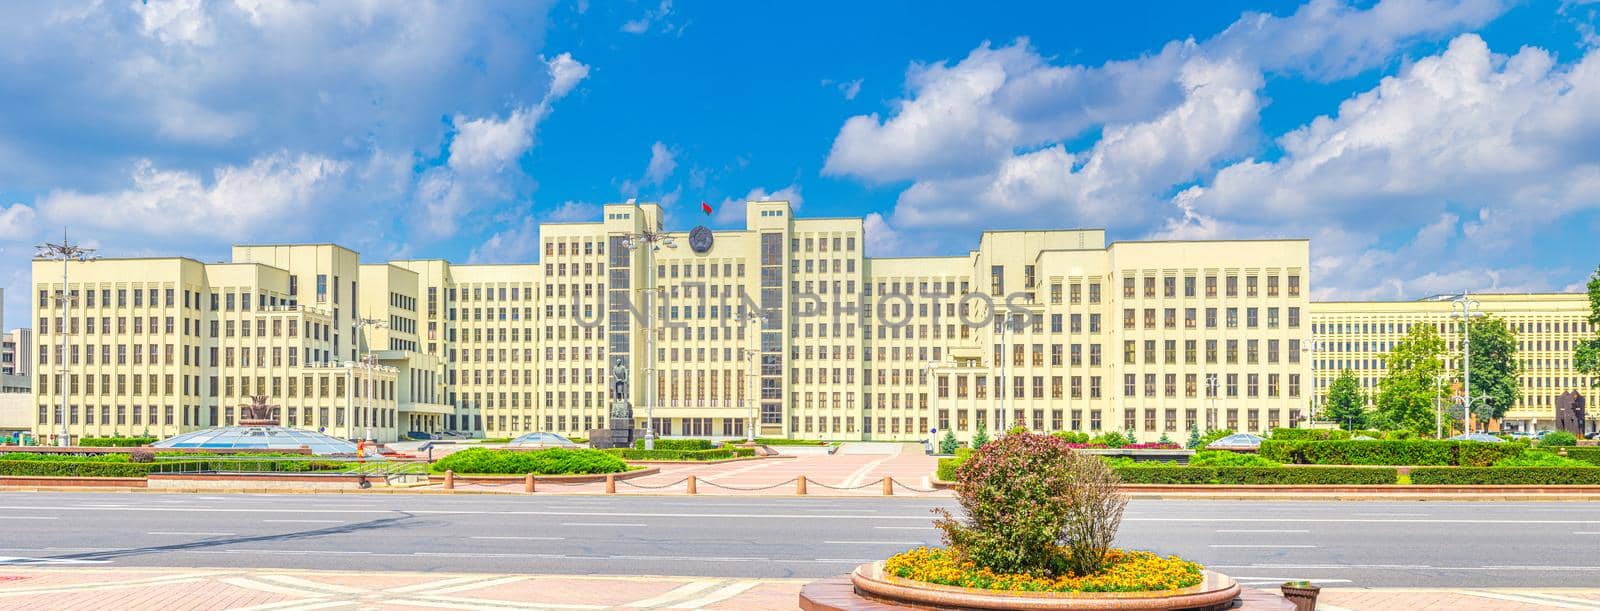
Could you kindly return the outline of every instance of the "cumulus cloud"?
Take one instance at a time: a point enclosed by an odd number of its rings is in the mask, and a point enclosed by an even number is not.
[[[670,32],[674,30],[674,25],[667,20],[672,14],[671,0],[662,0],[654,10],[648,10],[638,18],[625,21],[619,29],[623,32],[633,34],[643,34],[649,32],[653,25],[659,25],[662,32]],[[677,28],[681,30],[681,25]]]
[[[21,203],[14,203],[0,211],[0,240],[27,240],[33,235],[36,212],[32,207]]]
[[[672,175],[677,166],[674,152],[663,143],[658,141],[651,146],[651,156],[646,168],[644,179],[647,183],[659,185]]]

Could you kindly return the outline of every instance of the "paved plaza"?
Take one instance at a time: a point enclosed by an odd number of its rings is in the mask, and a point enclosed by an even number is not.
[[[398,610],[403,609],[670,609],[743,610],[793,609],[805,579],[761,579],[631,576],[482,574],[443,572],[367,572],[266,569],[225,569],[45,568],[0,566],[0,609],[38,610],[117,609],[292,611],[318,609]],[[1332,588],[1324,590],[1318,607],[1324,610],[1495,610],[1600,609],[1600,588],[1475,588],[1455,590],[1416,588]]]

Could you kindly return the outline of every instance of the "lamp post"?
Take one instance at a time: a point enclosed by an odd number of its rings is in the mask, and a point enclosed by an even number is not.
[[[1436,439],[1443,439],[1442,418],[1442,390],[1444,382],[1448,378],[1448,374],[1442,372],[1435,375],[1436,385],[1436,399],[1435,403],[1436,413]]]
[[[1218,417],[1216,405],[1220,395],[1220,374],[1209,374],[1207,378],[1207,383],[1211,407],[1208,416],[1208,427],[1207,432],[1216,429]]]
[[[645,322],[646,338],[646,410],[645,449],[653,451],[655,437],[653,414],[653,401],[654,378],[657,374],[653,366],[654,354],[654,334],[653,321],[655,304],[646,298],[646,318]],[[623,247],[633,251],[655,253],[664,248],[676,248],[677,245],[673,237],[664,232],[647,230],[642,232],[627,234],[622,241]],[[645,276],[648,284],[653,284],[654,275],[653,255],[645,264]],[[662,287],[647,286],[634,290],[660,293]]]
[[[737,320],[742,324],[750,325],[748,343],[750,347],[743,350],[747,365],[747,376],[749,388],[742,399],[746,402],[748,411],[746,437],[747,442],[754,443],[756,426],[756,400],[751,396],[759,380],[757,376],[757,367],[760,356],[755,347],[757,338],[761,331],[761,325],[767,321],[767,314],[764,312],[757,314],[742,312]]]
[[[375,356],[372,351],[369,332],[363,332],[371,328],[386,328],[387,322],[378,319],[366,318],[357,318],[356,323],[357,331],[362,334],[365,352],[361,362],[366,374],[365,383],[365,398],[363,412],[363,416],[366,426],[365,438],[370,441],[376,441],[373,435],[373,407],[372,403]]]
[[[1321,387],[1316,375],[1317,364],[1316,357],[1316,353],[1322,349],[1322,341],[1311,338],[1306,344],[1302,351],[1308,354],[1308,360],[1312,368],[1311,382],[1313,385],[1313,389],[1310,406],[1309,422],[1314,425],[1316,421],[1318,402]]]
[[[60,313],[58,332],[61,336],[60,352],[56,356],[61,365],[58,369],[60,376],[57,383],[60,394],[60,412],[58,417],[60,428],[59,446],[64,447],[70,446],[70,432],[67,419],[67,369],[69,362],[66,353],[68,349],[68,323],[71,304],[76,298],[69,289],[68,278],[69,261],[86,262],[96,259],[96,249],[83,247],[79,244],[70,243],[64,228],[62,243],[47,243],[36,246],[36,260],[58,260],[62,262],[62,289],[55,299]]]
[[[1476,311],[1480,305],[1476,300],[1472,299],[1468,293],[1464,292],[1451,300],[1452,307],[1459,307],[1459,311],[1452,312],[1451,317],[1462,319],[1463,384],[1463,389],[1464,412],[1463,416],[1464,434],[1470,434],[1472,430],[1472,388],[1470,382],[1470,326],[1472,318],[1484,315],[1481,311]]]

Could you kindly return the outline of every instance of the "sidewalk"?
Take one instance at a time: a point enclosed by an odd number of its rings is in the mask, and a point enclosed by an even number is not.
[[[598,576],[312,571],[277,569],[32,568],[0,565],[0,609],[170,609],[280,611],[308,609],[694,609],[735,610],[796,608],[798,591],[809,580],[634,576]],[[1479,588],[1454,590],[1417,588],[1323,589],[1318,609],[1333,611],[1416,609],[1489,610],[1600,609],[1600,588]]]

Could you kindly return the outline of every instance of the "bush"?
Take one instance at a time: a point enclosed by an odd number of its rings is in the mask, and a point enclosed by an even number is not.
[[[1092,444],[1103,445],[1110,448],[1118,448],[1127,445],[1131,442],[1130,438],[1118,432],[1112,431],[1104,434],[1098,437],[1092,438],[1089,443]]]
[[[654,443],[654,450],[658,451],[671,450],[708,450],[713,449],[714,445],[710,440],[700,439],[673,439],[657,438]],[[633,445],[634,449],[643,450],[645,446],[645,439],[636,439]]]
[[[77,445],[81,447],[134,447],[150,445],[159,439],[152,436],[134,436],[132,437],[88,437],[80,438]]]
[[[1148,551],[1113,550],[1107,553],[1104,571],[1098,574],[1052,577],[1027,574],[996,574],[990,571],[977,569],[951,550],[920,547],[889,558],[885,563],[885,572],[904,579],[960,587],[1002,591],[1039,592],[1133,592],[1180,589],[1199,584],[1203,579],[1200,565],[1172,556],[1162,557]]]
[[[1216,469],[1209,467],[1189,467],[1161,464],[1137,464],[1114,469],[1124,483],[1135,484],[1210,484],[1216,479]]]
[[[101,461],[19,460],[8,460],[0,459],[0,475],[15,476],[105,477],[146,477],[155,465],[123,462]]]
[[[813,446],[826,445],[826,442],[815,440],[776,438],[757,438],[756,443],[764,445],[785,446]]]
[[[1493,467],[1577,467],[1592,466],[1588,463],[1561,456],[1551,451],[1539,450],[1530,450],[1515,456],[1508,456],[1493,463]]]
[[[1218,467],[1216,483],[1238,485],[1391,485],[1397,483],[1398,473],[1396,468],[1343,467]]]
[[[1263,467],[1227,466],[1221,467],[1199,466],[1134,466],[1116,469],[1125,482],[1143,484],[1186,484],[1261,485],[1388,485],[1397,483],[1397,470],[1392,468],[1324,467]]]
[[[698,450],[661,449],[651,450],[614,448],[604,451],[627,460],[653,461],[705,461],[730,459],[737,455],[744,456],[753,455],[754,449],[721,448]]]
[[[1583,447],[1570,447],[1564,448],[1567,453],[1567,457],[1576,460],[1593,465],[1600,466],[1600,447],[1585,446]]]
[[[133,451],[128,454],[128,462],[133,463],[153,463],[155,460],[155,454],[151,451],[147,449],[139,449]]]
[[[1549,467],[1429,468],[1412,469],[1410,474],[1413,483],[1419,485],[1600,485],[1600,467]]]
[[[1229,451],[1198,451],[1189,459],[1189,466],[1230,466],[1253,467],[1267,467],[1280,466],[1278,463],[1255,454],[1233,452]]]
[[[955,452],[953,458],[939,458],[936,473],[937,479],[948,482],[955,482],[957,469],[971,456],[974,450],[971,448],[958,448]]]
[[[1074,452],[1064,440],[1046,435],[1025,433],[1008,435],[981,448],[957,470],[957,498],[964,515],[959,521],[941,508],[937,525],[943,532],[943,539],[955,552],[973,562],[977,568],[1003,573],[1025,573],[1037,575],[1092,575],[1104,568],[1127,500],[1118,490],[1117,474],[1096,457]]]
[[[1538,440],[1538,447],[1549,447],[1572,446],[1576,445],[1577,437],[1573,434],[1567,431],[1561,430],[1556,430],[1548,433]]]
[[[124,463],[129,462],[127,454],[118,453],[112,454],[84,455],[62,454],[35,452],[13,452],[0,454],[0,461],[65,462],[95,462]]]
[[[1287,428],[1274,428],[1269,435],[1270,439],[1281,441],[1308,441],[1347,440],[1353,436],[1349,431],[1334,429],[1309,429]]]
[[[621,458],[601,450],[553,448],[535,451],[526,451],[480,448],[470,448],[449,455],[433,463],[431,468],[435,473],[450,470],[462,474],[525,474],[529,473],[547,475],[620,473],[630,469]]]
[[[1347,441],[1289,441],[1270,439],[1262,442],[1259,454],[1269,460],[1289,464],[1428,466],[1460,465],[1465,466],[1489,466],[1499,459],[1521,453],[1526,446],[1509,443],[1463,442],[1417,439],[1407,440]]]
[[[1087,433],[1071,431],[1057,431],[1050,434],[1069,443],[1084,444],[1089,444],[1092,438]]]

